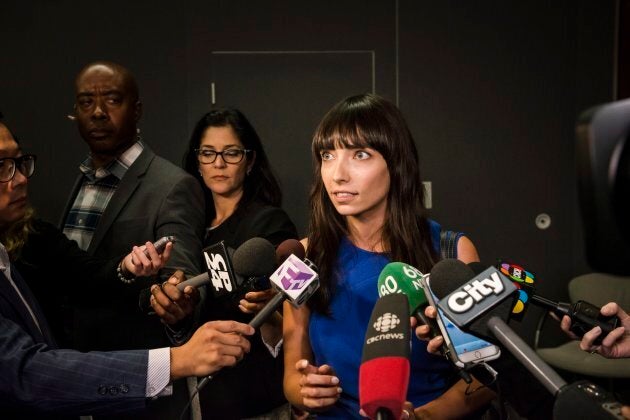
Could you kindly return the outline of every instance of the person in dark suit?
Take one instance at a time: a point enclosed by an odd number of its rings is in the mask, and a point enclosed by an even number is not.
[[[229,247],[236,249],[245,241],[254,237],[262,237],[276,246],[286,239],[297,238],[297,229],[281,206],[281,189],[272,171],[261,141],[253,126],[237,108],[213,109],[200,118],[193,130],[184,159],[185,169],[196,178],[204,190],[206,201],[206,246],[222,241]],[[199,393],[203,417],[212,416],[226,420],[248,418],[280,419],[289,417],[289,408],[282,391],[283,359],[279,345],[282,334],[282,316],[277,312],[261,326],[260,334],[252,339],[252,351],[240,364],[213,379]],[[229,296],[220,298],[212,297],[209,292],[199,306],[198,321],[229,318],[246,323],[265,306],[274,293],[271,288],[263,291],[241,290]],[[171,326],[180,321],[184,313],[178,310],[181,305],[168,305],[183,295],[171,284],[162,289],[153,287],[153,308]],[[161,302],[168,306],[162,307]]]
[[[168,388],[169,381],[185,377],[207,375],[238,362],[251,347],[245,336],[254,334],[253,328],[235,321],[220,321],[204,324],[183,347],[109,352],[82,352],[58,349],[46,319],[35,297],[20,273],[10,261],[6,246],[0,242],[0,373],[0,411],[3,419],[34,417],[40,418],[64,415],[101,414],[118,415],[123,412],[141,410],[150,405],[153,398],[169,395],[173,392]],[[27,189],[28,179],[34,172],[35,156],[23,154],[8,128],[0,121],[0,227],[4,230],[20,224],[28,210]],[[124,259],[147,259],[137,248]],[[154,248],[148,244],[150,257],[155,262],[160,262]],[[167,258],[171,247],[167,246],[163,256]],[[139,270],[144,274],[152,272]]]
[[[143,112],[135,79],[129,70],[118,64],[109,62],[96,62],[88,65],[79,72],[75,84],[76,92],[75,115],[79,133],[89,148],[89,155],[80,166],[80,171],[62,216],[64,233],[90,254],[104,259],[123,253],[130,244],[156,240],[163,236],[174,235],[178,243],[161,277],[163,281],[178,268],[189,274],[198,274],[201,270],[200,261],[204,214],[203,194],[196,180],[177,166],[154,154],[146,143],[140,138],[137,124]],[[82,350],[112,350],[143,347],[158,344],[167,343],[162,325],[154,318],[148,317],[138,310],[138,293],[152,284],[152,280],[136,279],[123,294],[115,295],[107,290],[100,291],[106,298],[75,306],[73,345]],[[116,326],[114,335],[111,326]]]

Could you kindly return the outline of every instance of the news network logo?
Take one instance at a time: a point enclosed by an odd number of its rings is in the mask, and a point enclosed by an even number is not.
[[[291,254],[278,268],[269,278],[276,288],[283,292],[295,303],[301,303],[304,298],[302,295],[307,293],[309,295],[319,286],[317,273],[295,255]]]
[[[378,286],[379,297],[395,293],[405,293],[401,288],[397,279],[398,278],[405,284],[410,284],[414,287],[415,291],[423,290],[422,279],[425,275],[414,267],[408,264],[400,262],[392,262],[387,264],[379,277]],[[387,272],[393,271],[393,273],[388,275],[383,278],[382,276],[387,269]]]
[[[404,340],[405,336],[404,332],[389,332],[395,330],[400,325],[401,321],[396,314],[387,312],[380,316],[379,316],[372,326],[379,334],[373,335],[366,340],[366,345],[385,340]]]
[[[379,332],[387,332],[395,328],[400,324],[400,319],[394,314],[387,312],[378,318],[374,324],[374,328]]]
[[[231,292],[236,288],[232,280],[233,276],[230,258],[226,247],[223,241],[221,242],[211,245],[204,249],[204,256],[213,288],[215,296],[223,295]]]
[[[444,311],[449,319],[456,325],[461,328],[466,326],[475,319],[493,308],[517,290],[513,282],[500,273],[496,268],[490,267],[444,298],[438,303],[438,307]]]

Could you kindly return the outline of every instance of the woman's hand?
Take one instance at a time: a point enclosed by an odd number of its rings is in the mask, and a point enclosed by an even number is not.
[[[339,386],[339,379],[335,374],[334,370],[328,365],[324,365],[317,367],[312,365],[305,359],[300,359],[295,366],[296,370],[302,374],[299,383],[301,396],[303,401],[303,405],[309,410],[319,411],[324,410],[335,404],[339,398],[342,390]]]
[[[275,294],[278,293],[275,289],[271,288],[261,291],[250,291],[245,294],[244,298],[239,301],[239,308],[242,312],[250,314],[255,314],[262,310]]]

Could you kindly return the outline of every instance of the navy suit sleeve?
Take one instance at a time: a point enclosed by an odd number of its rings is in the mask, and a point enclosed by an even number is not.
[[[52,349],[45,344],[37,343],[17,324],[0,315],[0,398],[0,412],[12,411],[29,412],[52,412],[68,414],[113,414],[143,409],[146,405],[146,389],[148,354],[146,350],[106,352],[94,352],[82,353],[77,351]]]

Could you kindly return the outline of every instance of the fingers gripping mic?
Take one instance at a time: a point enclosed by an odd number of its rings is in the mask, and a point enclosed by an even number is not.
[[[292,241],[281,247],[279,245],[280,252],[275,253],[278,259],[283,258],[285,254],[289,254],[275,272],[273,272],[269,278],[272,286],[278,292],[256,316],[250,321],[249,325],[257,328],[264,323],[269,316],[278,309],[284,300],[288,300],[293,306],[300,306],[313,295],[319,286],[319,279],[316,266],[308,259],[303,260],[296,255],[305,255],[304,249],[299,241]]]
[[[571,318],[571,331],[575,334],[580,337],[593,328],[599,326],[602,330],[602,334],[595,339],[595,344],[600,344],[603,338],[620,324],[620,320],[615,316],[603,316],[600,311],[602,309],[586,301],[579,301],[573,304],[562,302],[557,302],[535,294],[533,285],[535,276],[530,272],[518,265],[501,261],[498,265],[500,271],[512,279],[519,290],[519,300],[517,301],[512,313],[511,319],[515,319],[520,320],[525,311],[528,302],[553,312],[560,317],[566,315]]]
[[[402,413],[402,408],[406,399],[410,369],[409,357],[410,349],[410,333],[408,303],[407,298],[401,294],[384,295],[377,301],[368,324],[359,373],[359,394],[360,406],[370,419],[378,418],[389,419],[399,419]]]

